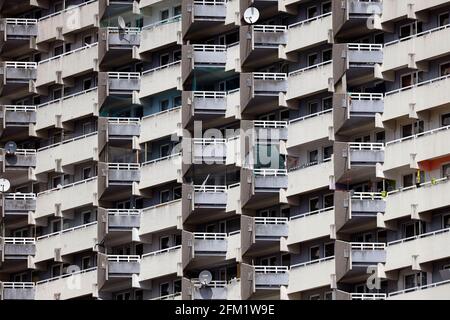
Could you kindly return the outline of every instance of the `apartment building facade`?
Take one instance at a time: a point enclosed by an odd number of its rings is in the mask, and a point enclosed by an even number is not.
[[[117,300],[230,299],[336,300],[447,299],[450,295],[450,143],[450,1],[434,0],[33,0],[0,0],[0,56],[1,176],[12,185],[1,194],[0,241],[0,300],[112,299]],[[243,14],[249,6],[258,9],[257,21],[247,22]],[[200,273],[207,270],[213,277],[205,282]]]

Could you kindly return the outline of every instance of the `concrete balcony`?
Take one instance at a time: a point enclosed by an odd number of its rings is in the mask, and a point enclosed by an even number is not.
[[[329,286],[333,287],[333,280],[335,272],[335,260],[334,256],[328,257],[299,264],[291,265],[289,273],[289,285],[287,289],[288,294],[315,289],[320,287]]]
[[[169,202],[158,204],[158,205],[142,209],[141,214],[141,225],[138,233],[142,236],[143,235],[159,232],[164,230],[175,229],[181,229],[181,213],[182,211],[181,206],[182,200],[178,199]]]
[[[2,256],[4,260],[27,260],[29,256],[34,256],[36,252],[36,243],[35,238],[30,238],[8,237],[2,237],[0,240],[0,249]]]
[[[193,300],[227,300],[227,281],[212,281],[206,285],[201,284],[199,280],[192,280],[193,286],[193,294],[192,296]]]
[[[288,140],[288,123],[285,121],[271,121],[253,120],[250,125],[254,129],[256,138],[263,141],[275,141],[279,142],[281,140]]]
[[[140,28],[126,28],[122,30],[117,27],[106,27],[107,39],[107,50],[118,50],[131,49],[140,45],[141,39],[141,35]]]
[[[343,132],[351,130],[359,126],[364,126],[370,124],[375,124],[377,115],[381,116],[384,111],[384,94],[380,93],[349,93],[345,94],[334,94],[333,101],[333,109],[334,121],[333,123],[335,132]]]
[[[201,138],[194,138],[192,140],[193,146],[192,144],[193,160],[192,158],[194,164],[225,164],[227,153],[227,139]]]
[[[450,37],[450,24],[447,25],[431,29],[411,36],[386,43],[384,47],[385,59],[383,65],[383,70],[384,72],[397,70],[404,67],[412,68],[416,69],[420,64],[444,55],[450,51],[450,45],[441,39]]]
[[[164,20],[159,21],[150,25],[144,26],[141,31],[141,38],[139,48],[139,54],[151,52],[162,49],[174,44],[181,44],[181,14]]]
[[[278,192],[280,188],[281,189],[286,189],[288,186],[288,180],[287,171],[284,169],[254,169],[255,187],[257,191],[263,191],[265,192],[270,191],[274,191]]]
[[[37,19],[17,18],[5,18],[0,20],[0,30],[3,34],[3,38],[7,41],[14,40],[28,40],[33,37],[36,37],[38,32],[37,23]]]
[[[181,61],[175,61],[175,62],[142,72],[142,83],[141,90],[138,96],[141,98],[149,96],[165,91],[172,89],[181,89]]]
[[[385,106],[383,116],[383,121],[393,120],[400,117],[405,117],[407,116],[416,118],[418,112],[428,111],[446,104],[450,103],[450,92],[446,89],[450,84],[450,75],[448,75],[425,81],[406,87],[388,92],[386,92],[384,102]]]
[[[254,274],[255,288],[258,289],[271,289],[278,288],[282,286],[288,286],[289,282],[289,268],[286,266],[253,266],[254,270]]]
[[[413,270],[420,270],[422,264],[433,261],[449,258],[450,256],[450,249],[447,244],[450,240],[450,229],[447,228],[403,239],[392,241],[387,244],[387,256],[385,270],[388,271],[392,271],[412,266]]]
[[[1,159],[3,163],[3,172],[10,170],[12,171],[23,170],[27,171],[31,168],[36,167],[36,150],[32,149],[18,149],[12,154],[8,154],[4,149],[1,153]]]
[[[448,300],[450,296],[450,280],[442,281],[421,286],[410,288],[389,293],[387,299],[390,300]]]
[[[37,158],[36,173],[38,174],[51,171],[62,172],[66,171],[68,166],[72,166],[78,163],[90,160],[97,160],[98,154],[98,135],[96,131],[88,134],[77,137],[44,147],[37,150]]]
[[[178,136],[181,136],[181,107],[175,107],[177,108],[170,109],[143,117],[141,121],[141,128],[140,143],[154,140],[175,134]]]
[[[140,182],[140,164],[136,163],[107,163],[108,173],[108,185],[130,185],[134,182]]]
[[[136,209],[107,209],[107,224],[109,232],[114,231],[119,231],[130,230],[134,228],[140,228],[141,214],[140,210]]]
[[[342,232],[344,227],[350,228],[360,227],[368,223],[376,224],[379,215],[384,213],[386,209],[386,200],[381,193],[363,192],[355,192],[335,191],[334,195],[335,211],[335,222],[336,230]]]
[[[35,84],[36,87],[47,85],[54,83],[59,84],[66,84],[67,78],[92,71],[98,71],[98,46],[96,42],[79,48],[50,58],[45,60],[41,60],[37,65],[37,78]]]
[[[288,39],[285,50],[287,53],[299,50],[304,50],[322,43],[331,43],[332,17],[330,12],[322,15],[318,16],[289,25],[287,31],[287,39]]]
[[[99,84],[98,87],[99,88],[98,103],[99,108],[103,105],[105,101],[108,97],[121,98],[125,97],[130,99],[132,103],[137,103],[137,96],[139,91],[141,87],[141,74],[138,72],[99,72],[98,77]]]
[[[424,13],[423,11],[434,9],[434,8],[448,4],[447,0],[416,1],[412,2],[413,5],[407,5],[409,4],[393,0],[383,0],[383,9],[382,21],[383,23],[390,22],[394,22],[390,20],[396,20],[404,16],[406,16],[411,19],[417,19]]]
[[[141,260],[140,256],[136,255],[107,255],[107,267],[108,277],[114,278],[117,277],[130,277],[134,274],[140,274],[140,264]]]
[[[375,266],[378,268],[387,261],[387,252],[385,243],[353,243],[336,240],[335,244],[336,280],[338,281],[345,277],[347,278],[358,277],[364,274],[367,274],[367,267],[371,266]]]
[[[354,38],[361,36],[372,29],[381,29],[381,17],[384,12],[383,1],[379,0],[368,1],[360,0],[347,0],[341,1],[335,0],[332,3],[333,25],[334,36],[342,40],[353,37]],[[369,19],[373,20],[369,24]]]
[[[333,157],[319,163],[317,162],[306,164],[297,168],[293,168],[288,171],[288,181],[287,196],[293,196],[295,195],[309,192],[326,187],[334,190],[334,172]]]
[[[99,22],[99,4],[97,0],[92,0],[73,6],[71,6],[65,9],[38,19],[38,28],[37,43],[45,42],[53,40],[63,40],[70,33],[97,26]]]
[[[3,216],[27,215],[31,212],[32,214],[36,209],[36,195],[33,193],[4,193],[2,196],[2,202]]]
[[[204,35],[219,27],[225,23],[227,16],[227,2],[223,0],[215,0],[211,1],[207,0],[188,0],[182,8],[182,21],[183,39],[189,34],[194,35]]]
[[[227,204],[227,187],[218,185],[195,185],[194,188],[194,208],[225,208]]]
[[[326,61],[322,63],[297,70],[289,73],[288,80],[288,88],[292,88],[287,91],[286,100],[301,99],[320,92],[333,92],[334,90],[332,78],[333,78],[333,66],[332,61]]]
[[[37,131],[48,128],[53,126],[59,128],[63,126],[63,123],[91,115],[98,115],[98,89],[97,87],[86,90],[41,104],[37,106],[35,131]]]
[[[279,48],[287,44],[287,27],[283,25],[244,25],[240,27],[240,60],[246,68],[257,68],[261,66],[269,64],[279,59]]]
[[[303,145],[309,143],[319,140],[328,139],[332,136],[333,128],[333,116],[332,109],[328,109],[312,114],[298,118],[289,121],[287,147],[290,148],[298,148]]]
[[[240,73],[240,96],[241,112],[252,113],[258,112],[261,113],[271,110],[280,105],[280,101],[284,101],[284,95],[288,90],[288,84],[287,75],[284,73],[271,73],[256,72],[252,73]],[[258,108],[257,111],[253,109]]]
[[[0,105],[0,119],[3,121],[0,123],[0,127],[8,128],[9,127],[28,127],[32,124],[36,124],[36,106],[9,105]]]
[[[148,161],[141,164],[141,179],[139,184],[139,188],[142,189],[154,187],[167,183],[174,181],[182,182],[181,176],[182,158],[181,152],[176,154],[172,154],[168,156]]]
[[[224,91],[183,91],[182,96],[183,105],[182,110],[182,122],[183,128],[192,125],[193,121],[202,121],[215,120],[218,116],[227,117],[235,116],[240,113],[235,110],[240,108],[239,101],[239,91],[233,91],[231,94]]]
[[[423,183],[419,185],[419,189],[416,185],[409,187],[392,191],[388,193],[384,218],[385,221],[393,220],[405,217],[411,217],[413,220],[419,218],[421,213],[424,213],[450,205],[450,201],[446,195],[450,193],[450,187],[449,178],[443,178]]]
[[[446,127],[437,128],[414,135],[399,139],[387,142],[386,145],[386,157],[384,167],[385,171],[393,170],[399,167],[406,166],[413,168],[419,168],[419,165],[422,161],[436,159],[448,155],[450,152],[450,145],[447,143],[450,138],[450,126],[444,126]]]
[[[35,300],[35,284],[32,282],[0,282],[0,300]]]
[[[197,232],[193,233],[185,231],[182,231],[182,260],[183,268],[189,267],[192,268],[206,268],[206,267],[216,263],[222,263],[227,259],[228,245],[228,237],[226,233],[201,233]]]
[[[108,125],[108,139],[116,139],[121,140],[125,139],[128,140],[134,137],[139,137],[141,128],[140,122],[140,118],[116,118],[108,117],[107,119]]]
[[[334,207],[330,207],[297,215],[291,217],[289,223],[289,231],[287,239],[287,246],[329,236],[332,234],[332,226],[334,225],[335,217]]]
[[[3,61],[1,67],[0,71],[0,75],[2,75],[2,79],[3,85],[8,84],[15,86],[20,85],[24,85],[28,86],[31,80],[36,80],[37,76],[37,62],[23,62],[7,61]]]
[[[181,259],[182,253],[181,246],[176,246],[161,250],[160,250],[142,255],[141,264],[141,271],[139,280],[144,281],[153,279],[174,274],[180,276],[182,275],[182,268]]]
[[[335,182],[345,181],[351,177],[352,181],[358,181],[381,175],[381,164],[385,162],[385,148],[383,143],[357,143],[335,142],[333,147],[334,153],[334,166]]]
[[[97,242],[97,221],[93,222],[57,232],[41,236],[36,238],[36,251],[35,262],[41,262],[53,259],[56,261],[61,261],[63,256],[65,256],[86,250],[90,250],[94,248]]]
[[[199,113],[200,114],[204,113],[213,114],[225,114],[227,107],[227,93],[220,91],[194,91],[189,94],[188,100],[190,99],[195,113]]]
[[[87,296],[98,297],[97,280],[97,267],[87,269],[78,271],[49,279],[36,282],[35,292],[36,290],[35,300],[65,300],[79,298]]]
[[[151,300],[182,300],[182,296],[181,292],[176,292],[178,293],[171,294],[150,299]]]
[[[74,183],[51,189],[41,192],[37,194],[36,209],[36,219],[52,215],[61,216],[63,212],[80,207],[90,205],[97,206],[97,177],[93,177],[85,180],[78,181]]]
[[[255,229],[255,234],[256,240],[278,240],[282,237],[287,237],[288,235],[289,226],[288,222],[288,218],[272,217],[254,217]]]
[[[382,300],[386,300],[387,295],[384,293],[350,293],[349,296],[349,300],[357,300],[364,301],[362,300],[371,301]]]

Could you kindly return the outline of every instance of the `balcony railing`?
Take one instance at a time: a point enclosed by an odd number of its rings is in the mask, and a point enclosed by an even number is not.
[[[181,248],[181,245],[176,245],[178,246],[175,246],[159,250],[148,253],[142,255],[142,258],[149,256],[155,256],[160,254],[167,253],[173,251],[174,251]]]
[[[336,257],[334,256],[329,256],[327,257],[318,259],[309,261],[307,262],[296,264],[290,266],[290,269],[300,268],[305,267],[311,265],[317,264],[331,260],[332,260]]]
[[[140,79],[141,74],[138,72],[108,72],[108,78],[112,79],[127,80],[136,80]]]
[[[285,73],[272,73],[258,72],[254,72],[253,74],[253,78],[257,80],[286,80],[287,78],[287,74]]]
[[[390,297],[411,292],[419,291],[437,287],[448,284],[450,284],[450,280],[444,280],[446,281],[442,281],[426,285],[418,286],[406,289],[393,292],[389,293],[388,296],[389,297]]]
[[[318,214],[329,211],[334,210],[334,206],[330,207],[329,207],[317,210],[312,211],[305,213],[300,214],[290,217],[290,220],[293,220],[302,218]]]
[[[37,196],[50,193],[54,191],[73,187],[77,185],[81,185],[82,184],[87,183],[96,179],[98,178],[96,177],[92,177],[87,179],[82,180],[72,183],[64,185],[60,186],[62,187],[57,187],[43,191],[38,193]]]
[[[349,43],[348,45],[348,49],[354,51],[382,51],[383,49],[383,45],[381,44],[375,44],[357,43]]]
[[[167,19],[161,20],[151,24],[144,26],[141,30],[151,29],[157,27],[161,25],[167,24],[180,21],[181,19],[181,15],[176,15],[178,16],[174,16]]]
[[[328,16],[330,16],[333,14],[331,12],[317,16],[301,21],[297,22],[292,24],[287,27],[289,29],[297,27],[302,26],[309,23],[313,21],[316,21],[324,18]]]
[[[388,42],[384,44],[385,47],[393,45],[397,43],[403,42],[413,38],[417,38],[422,36],[431,34],[435,32],[450,28],[450,24],[449,24],[442,26],[438,27],[428,30],[415,34],[405,37],[392,41]]]
[[[60,142],[53,144],[37,149],[38,153],[39,152],[56,147],[60,145],[61,145],[73,142],[79,140],[84,139],[91,136],[97,135],[97,131],[83,135],[79,136],[69,139],[64,140]]]
[[[75,53],[80,52],[95,46],[99,44],[97,43],[92,43],[94,44],[89,44],[85,46],[79,48],[66,52],[59,55],[54,56],[47,59],[42,60],[38,62],[38,66],[39,65],[67,56]]]
[[[89,272],[97,270],[97,267],[94,267],[90,268],[74,272],[55,277],[50,278],[45,280],[43,280],[36,282],[36,285],[46,284],[47,283],[63,279],[79,275]]]
[[[211,282],[207,284],[203,284],[197,279],[192,279],[191,281],[194,285],[195,286],[203,286],[213,288],[223,288],[227,286],[228,282],[224,280],[220,280],[212,281]]]
[[[401,192],[412,190],[417,188],[431,186],[435,185],[449,181],[449,177],[442,177],[444,178],[437,179],[419,184],[418,186],[416,185],[414,185],[407,187],[390,191],[387,194],[388,196],[396,193]]]
[[[289,267],[287,266],[254,266],[255,273],[264,274],[273,274],[288,273],[289,269]]]
[[[3,106],[5,111],[14,112],[36,112],[36,106],[28,105],[5,105]]]
[[[130,118],[112,117],[108,117],[108,123],[113,124],[140,124],[140,118]]]
[[[383,100],[384,98],[384,97],[383,93],[348,93],[348,95],[351,101],[353,100],[362,101],[366,101]]]
[[[310,70],[316,69],[321,67],[332,63],[332,60],[330,60],[317,64],[313,65],[297,70],[293,71],[288,74],[288,76],[295,76],[299,74],[303,73]]]
[[[10,193],[4,195],[4,198],[8,200],[35,200],[36,198],[36,194],[34,193]]]
[[[366,151],[383,151],[385,148],[383,143],[362,143],[357,142],[353,143],[349,143],[349,150]]]
[[[35,244],[35,238],[29,237],[22,237],[24,238],[16,237],[5,237],[4,236],[3,241],[5,244],[20,245],[31,245]]]
[[[194,51],[201,52],[226,52],[227,46],[225,45],[211,45],[196,44],[192,45]]]
[[[213,99],[222,99],[226,98],[227,93],[222,91],[195,91],[193,92],[193,96],[194,98]]]
[[[291,172],[298,170],[307,168],[318,165],[324,163],[330,162],[332,160],[331,156],[330,158],[326,158],[322,160],[314,161],[307,163],[295,166],[289,169],[288,171]]]
[[[97,224],[97,221],[93,221],[95,222],[92,222],[74,227],[66,229],[56,232],[41,236],[37,237],[36,240],[40,240],[49,238],[53,237],[57,235],[63,234],[71,232],[78,230],[85,229],[89,227]]]
[[[108,261],[113,262],[140,262],[141,259],[139,255],[108,255]]]
[[[97,1],[98,0],[92,0],[77,4],[79,5],[74,5],[60,11],[58,11],[40,18],[38,21],[42,21],[47,19],[58,15],[71,10],[84,6]]]
[[[429,80],[424,81],[404,87],[394,90],[386,92],[385,95],[386,96],[398,93],[417,87],[419,87],[430,84],[446,79],[450,78],[450,74]]]
[[[219,185],[194,185],[194,191],[197,192],[213,192],[211,193],[226,192],[227,190],[227,186]]]
[[[33,282],[2,282],[2,284],[3,288],[8,289],[31,289],[35,288],[35,283]]]
[[[142,74],[143,75],[154,72],[167,68],[168,68],[172,66],[181,64],[181,60],[177,60],[177,61],[172,62],[168,64],[164,65],[151,69],[143,71]]]
[[[108,163],[108,169],[113,170],[139,170],[140,168],[140,164],[138,163]]]
[[[255,175],[260,176],[287,176],[287,170],[285,169],[254,169],[253,171]]]
[[[383,293],[351,293],[351,300],[385,300],[387,295]]]
[[[448,126],[446,126],[434,129],[413,135],[390,141],[386,143],[386,146],[401,142],[408,140],[415,139],[425,136],[430,135],[437,132],[449,130],[450,129],[450,125]]]
[[[27,69],[37,69],[37,63],[35,62],[26,62],[8,61],[4,61],[3,64],[5,68]]]
[[[194,239],[203,240],[226,240],[227,238],[227,233],[201,233],[195,232],[197,233],[193,233],[194,237]]]
[[[358,200],[383,200],[384,198],[382,193],[374,192],[356,192],[351,195],[351,199]]]
[[[425,233],[418,235],[402,239],[393,241],[387,243],[387,246],[391,246],[415,240],[429,237],[434,236],[445,233],[450,232],[450,228],[445,228],[447,229],[443,229],[431,232]]]
[[[386,248],[386,244],[384,243],[358,243],[354,242],[352,243],[351,244],[351,249],[353,250],[370,251],[381,250],[385,250]]]
[[[253,30],[254,32],[273,33],[282,33],[286,31],[287,29],[287,27],[282,25],[253,25]]]
[[[291,124],[302,121],[319,116],[329,113],[333,111],[331,107],[330,109],[323,110],[316,113],[313,113],[308,115],[293,119],[289,121],[289,124]]]
[[[109,33],[115,33],[130,34],[134,35],[142,33],[141,32],[141,28],[137,27],[129,27],[122,29],[118,27],[107,27],[108,34]]]
[[[276,128],[274,129],[281,128],[287,128],[288,124],[288,122],[286,121],[272,121],[255,120],[253,123],[255,128]]]
[[[174,299],[181,296],[181,292],[177,292],[177,293],[170,294],[162,296],[155,298],[149,299],[152,300],[176,300]]]
[[[23,25],[27,26],[32,25],[36,25],[37,23],[37,19],[21,18],[6,18],[4,20],[6,24],[15,25]]]
[[[280,217],[255,217],[255,224],[266,225],[281,225],[288,224],[288,218]]]

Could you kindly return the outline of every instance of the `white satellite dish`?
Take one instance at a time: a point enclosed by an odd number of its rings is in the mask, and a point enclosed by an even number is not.
[[[124,29],[126,28],[126,24],[124,18],[121,16],[120,16],[116,19],[118,19],[118,25],[119,29],[123,30]]]
[[[211,272],[207,270],[204,270],[200,272],[199,277],[199,281],[202,286],[204,286],[210,284],[212,280],[212,276]]]
[[[249,24],[253,24],[257,22],[260,16],[259,10],[257,8],[253,7],[250,7],[246,9],[244,13],[244,20]]]
[[[0,178],[0,192],[7,192],[10,188],[10,184],[9,180],[2,178]]]

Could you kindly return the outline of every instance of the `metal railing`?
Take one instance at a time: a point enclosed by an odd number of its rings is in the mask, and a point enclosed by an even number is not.
[[[108,72],[107,74],[110,79],[130,80],[133,80],[140,79],[141,75],[139,72]]]
[[[16,112],[36,112],[36,106],[30,105],[3,105],[5,111]]]
[[[202,192],[221,193],[226,192],[227,188],[227,186],[225,185],[194,185],[194,191],[197,192]]]
[[[386,246],[386,244],[384,243],[374,243],[356,242],[352,242],[351,245],[351,249],[354,250],[370,251],[381,250],[385,250]]]
[[[108,215],[113,216],[134,216],[142,214],[140,209],[107,209],[107,211]]]
[[[155,205],[141,209],[141,213],[144,214],[148,211],[150,211],[154,209],[156,209],[160,207],[167,206],[174,203],[183,201],[182,200],[180,197],[180,199],[176,199],[171,201],[165,202]]]
[[[7,193],[9,194],[4,194],[4,198],[10,200],[35,200],[36,198],[36,194],[34,193]]]
[[[360,43],[349,43],[348,45],[347,43],[348,50],[357,51],[381,51],[383,50],[383,46],[382,44],[378,44]]]
[[[145,166],[157,163],[174,158],[181,156],[182,154],[180,151],[179,153],[171,154],[167,156],[166,156],[151,160],[141,163],[141,166]]]
[[[418,185],[413,185],[409,187],[398,189],[391,191],[390,190],[387,194],[388,196],[394,194],[401,192],[407,191],[415,189],[419,187],[423,187],[432,186],[449,181],[449,179],[448,177],[444,177],[442,178],[433,180],[422,183],[417,186]]]
[[[163,114],[181,110],[181,106],[177,106],[177,107],[170,108],[166,110],[161,111],[147,115],[142,117],[142,120],[149,118],[156,117]]]
[[[385,300],[387,295],[383,293],[351,293],[351,299],[354,300]]]
[[[97,271],[97,267],[93,267],[91,268],[90,268],[78,271],[71,273],[64,274],[56,277],[48,278],[50,279],[43,280],[36,282],[36,285],[39,285],[51,282],[58,280],[67,278],[83,274],[93,271]]]
[[[152,300],[174,300],[176,297],[181,296],[181,292],[177,292],[177,293],[170,294],[162,296],[155,298],[149,299]]]
[[[330,113],[334,110],[331,108],[329,109],[324,110],[314,113],[304,116],[290,120],[289,123],[290,124],[302,121],[319,116],[321,116],[321,115]]]
[[[165,65],[160,66],[155,68],[143,71],[142,74],[143,75],[154,72],[164,69],[168,68],[175,65],[179,65],[181,64],[181,60],[177,60],[177,61],[172,62]]]
[[[29,156],[30,155],[36,155],[36,149],[17,149],[15,153],[17,155]]]
[[[311,22],[319,20],[332,15],[332,12],[328,12],[330,13],[327,13],[317,16],[301,21],[294,23],[290,25],[288,25],[288,29],[289,29],[307,24]]]
[[[414,287],[397,291],[389,293],[388,295],[389,297],[407,293],[412,292],[424,290],[437,287],[448,284],[450,284],[450,280],[446,280],[442,281],[430,284],[419,286]]]
[[[107,32],[109,33],[113,33],[132,34],[140,34],[141,30],[141,28],[137,27],[128,27],[121,29],[123,28],[115,27],[107,27]]]
[[[367,143],[357,142],[353,142],[348,144],[350,150],[367,151],[383,151],[385,148],[384,143]]]
[[[387,142],[386,141],[386,146],[401,142],[408,140],[415,139],[428,135],[430,135],[437,132],[449,130],[450,129],[450,125],[448,126],[446,126],[430,130],[424,132],[409,136],[394,140]]]
[[[288,76],[294,76],[310,70],[317,69],[326,65],[332,64],[332,60],[330,60],[317,64],[313,65],[297,70],[293,71],[288,74]]]
[[[193,45],[192,46],[194,51],[203,52],[226,52],[227,46],[225,45],[217,45],[199,44],[195,44]]]
[[[142,255],[142,258],[149,256],[155,256],[161,254],[166,253],[180,249],[181,249],[181,245],[176,245],[178,246],[175,246],[159,250],[148,253]]]
[[[138,163],[108,163],[108,169],[111,170],[139,170],[140,168],[140,164]]]
[[[289,271],[289,267],[287,266],[256,266],[255,264],[254,269],[255,273],[263,274],[282,273],[286,273]]]
[[[90,177],[90,178],[74,182],[69,184],[63,185],[60,186],[62,187],[57,187],[40,192],[36,195],[38,196],[51,193],[54,191],[70,188],[75,186],[87,183],[97,179],[96,175],[95,177]]]
[[[27,69],[37,69],[37,63],[35,62],[28,62],[10,61],[4,61],[3,64],[5,68]]]
[[[227,93],[222,91],[194,91],[193,93],[193,97],[195,98],[214,99],[222,99],[226,98]]]
[[[386,92],[385,95],[386,96],[387,96],[398,93],[414,88],[419,87],[430,84],[450,78],[450,74],[442,76],[436,78],[420,82],[413,84],[409,86],[404,87],[390,91]]]
[[[192,140],[194,145],[204,145],[202,146],[209,145],[222,145],[226,143],[227,141],[227,139],[219,138],[193,138]]]
[[[141,28],[141,30],[145,30],[150,29],[157,27],[161,25],[169,24],[170,23],[177,22],[181,20],[181,15],[176,15],[178,16],[175,16],[162,20],[156,22],[145,26]]]
[[[140,124],[140,118],[130,117],[131,118],[117,117],[108,117],[107,119],[109,124]]]
[[[361,100],[368,101],[383,100],[384,98],[384,94],[382,93],[348,93],[348,97],[352,100],[356,100],[361,101]]]
[[[330,158],[326,158],[321,160],[314,161],[307,163],[302,164],[289,168],[288,172],[293,172],[299,170],[308,168],[316,166],[321,164],[330,162],[333,158],[331,156]]]
[[[90,48],[98,45],[98,43],[92,43],[94,44],[89,44],[79,48],[63,53],[46,59],[42,60],[38,62],[38,65],[40,65],[47,62],[59,59],[59,58],[70,55],[74,53],[80,52]]]
[[[385,43],[384,47],[390,46],[397,43],[403,42],[409,40],[413,38],[417,38],[422,36],[425,35],[431,34],[435,32],[450,28],[450,24],[449,24],[442,26],[438,27],[428,30],[415,34],[405,37],[392,41]]]
[[[107,257],[108,261],[113,262],[140,262],[141,259],[139,255],[108,255]]]
[[[80,95],[85,94],[98,89],[98,87],[94,87],[86,90],[80,91],[73,94],[68,95],[57,99],[51,100],[41,104],[37,105],[37,108],[40,108],[57,102],[62,101],[73,98]]]
[[[268,225],[281,225],[288,224],[288,221],[289,219],[285,217],[256,217],[254,218],[255,224]]]
[[[287,128],[288,124],[288,122],[286,121],[274,121],[258,120],[254,120],[253,123],[255,128]]]
[[[444,228],[446,229],[442,229],[431,232],[425,233],[418,235],[402,239],[393,241],[387,243],[387,246],[391,246],[394,245],[411,241],[419,239],[425,238],[442,234],[449,232],[450,232],[450,228]]]
[[[194,285],[199,286],[201,285],[206,287],[217,288],[224,288],[227,286],[228,282],[224,280],[219,280],[211,281],[207,284],[201,284],[200,280],[198,279],[192,279],[191,281]]]
[[[255,175],[260,176],[287,176],[287,170],[285,169],[254,169],[253,171]]]
[[[358,200],[383,200],[384,198],[382,193],[380,192],[355,192],[351,194],[351,199]]]
[[[253,25],[253,30],[254,32],[273,33],[281,33],[286,32],[287,28],[286,26],[282,25]]]
[[[226,1],[224,0],[196,0],[192,3],[194,3],[194,5],[225,5],[226,3]]]
[[[4,20],[6,24],[21,25],[36,25],[38,20],[37,19],[23,18],[5,18],[7,19],[2,19]]]
[[[285,73],[277,73],[259,72],[254,72],[253,74],[253,78],[259,80],[275,80],[279,81],[286,80],[287,78],[287,74]]]
[[[312,211],[305,213],[300,214],[290,217],[290,220],[293,220],[310,216],[318,214],[329,211],[334,210],[335,207],[333,206],[331,207],[329,207],[317,210]]]
[[[193,235],[194,235],[194,239],[203,240],[226,240],[228,235],[226,234],[228,233],[204,233],[194,232]]]
[[[32,237],[2,237],[3,241],[5,244],[22,245],[26,245],[30,244],[34,245],[36,240]]]
[[[299,268],[304,267],[311,265],[317,264],[335,259],[335,256],[329,256],[327,257],[318,259],[309,261],[307,262],[291,265],[290,268],[291,269]]]
[[[52,17],[56,16],[60,14],[71,10],[74,9],[85,6],[92,3],[96,2],[98,0],[89,0],[91,1],[84,2],[77,5],[74,5],[60,11],[55,12],[46,16],[39,18],[38,21],[42,21]]]
[[[99,132],[95,131],[84,135],[82,135],[72,138],[64,140],[60,142],[59,142],[37,149],[38,152],[44,151],[48,149],[51,149],[58,146],[69,143],[87,138],[93,136],[97,135],[98,133]]]
[[[86,229],[87,228],[94,225],[97,225],[97,221],[96,221],[81,225],[66,229],[56,232],[41,236],[37,237],[36,240],[41,240],[46,239],[59,235],[72,232],[78,230]]]
[[[1,283],[3,287],[3,288],[10,289],[32,289],[35,287],[35,283],[33,282],[3,282]]]

